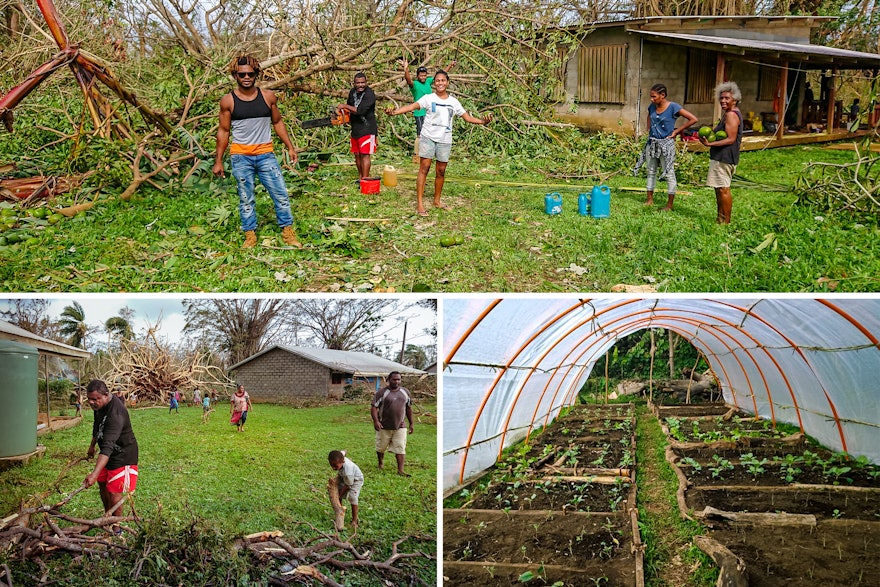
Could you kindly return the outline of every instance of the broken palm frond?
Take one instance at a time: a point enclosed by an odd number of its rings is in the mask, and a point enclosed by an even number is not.
[[[33,91],[36,87],[57,70],[65,65],[70,67],[83,94],[87,111],[90,113],[94,126],[106,136],[110,134],[111,122],[115,122],[115,129],[122,136],[131,138],[132,134],[125,122],[120,119],[117,111],[99,91],[95,81],[99,81],[112,91],[124,102],[136,108],[147,121],[161,128],[164,133],[170,134],[173,130],[164,117],[139,102],[134,94],[125,89],[100,59],[83,51],[76,44],[71,44],[66,33],[59,13],[51,0],[36,0],[53,38],[62,51],[35,70],[21,83],[13,88],[4,96],[0,97],[0,118],[9,132],[13,130],[13,109]]]
[[[418,550],[414,552],[400,552],[400,545],[409,540],[436,544],[436,538],[421,536],[407,536],[393,542],[390,556],[384,560],[372,560],[373,548],[362,552],[353,544],[322,532],[310,524],[304,522],[317,536],[307,546],[295,547],[279,536],[266,537],[263,533],[258,533],[253,541],[246,538],[241,541],[240,546],[248,549],[261,559],[275,558],[287,561],[281,569],[281,574],[271,579],[271,585],[284,586],[298,581],[304,576],[317,580],[320,584],[332,587],[340,587],[339,583],[324,574],[318,567],[322,565],[349,572],[359,569],[367,570],[378,573],[390,584],[401,585],[429,585],[417,575],[397,566],[402,561],[412,559],[431,561],[437,559],[434,555]]]
[[[848,212],[875,222],[880,221],[880,156],[871,154],[863,155],[857,149],[857,160],[851,163],[835,164],[820,162],[812,162],[795,180],[794,192],[796,196],[796,204],[810,206],[824,212]]]
[[[792,190],[792,186],[785,184],[766,182],[758,182],[747,178],[739,174],[734,174],[732,178],[732,187],[757,190],[765,192],[772,192],[785,193]]]

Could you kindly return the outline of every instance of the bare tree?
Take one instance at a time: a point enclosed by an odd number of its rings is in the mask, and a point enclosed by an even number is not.
[[[384,321],[396,315],[400,309],[400,304],[397,300],[360,298],[358,299],[308,299],[296,301],[297,310],[302,328],[313,335],[320,345],[328,349],[347,350],[362,350],[370,348],[374,334]]]
[[[207,348],[216,349],[225,355],[230,365],[238,362],[266,348],[269,344],[285,342],[297,326],[294,301],[275,299],[192,299],[183,301],[184,313],[186,317],[184,332],[192,334]]]
[[[0,311],[2,318],[18,327],[45,338],[55,339],[59,337],[57,325],[49,318],[48,311],[49,301],[45,299],[13,299],[4,300],[8,306],[6,310]]]

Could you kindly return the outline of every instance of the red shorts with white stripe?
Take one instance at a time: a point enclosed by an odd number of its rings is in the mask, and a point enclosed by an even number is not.
[[[375,154],[377,146],[377,139],[376,135],[368,135],[356,138],[351,138],[351,153],[360,154]]]
[[[100,483],[105,483],[109,493],[119,493],[134,492],[136,488],[138,473],[138,469],[137,465],[132,465],[112,470],[104,469],[100,472],[97,481]]]

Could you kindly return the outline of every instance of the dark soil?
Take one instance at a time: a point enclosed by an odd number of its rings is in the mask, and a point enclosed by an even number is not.
[[[700,512],[707,506],[730,512],[784,512],[792,514],[813,514],[820,518],[830,519],[838,517],[846,519],[871,520],[880,520],[880,491],[857,491],[844,488],[815,489],[779,487],[775,490],[754,490],[747,488],[729,488],[693,487],[686,490],[686,501],[689,508]]]
[[[880,586],[880,558],[876,553],[880,543],[880,523],[831,520],[821,522],[814,528],[799,526],[745,526],[733,525],[713,530],[710,535],[745,560],[750,587]]]
[[[627,554],[632,540],[630,519],[619,515],[531,512],[503,512],[479,510],[444,510],[444,560],[520,563],[529,564],[538,563],[579,568],[584,561],[592,559],[608,560]]]
[[[505,483],[489,486],[484,494],[477,497],[469,506],[474,509],[547,510],[593,512],[625,511],[630,485],[626,483],[616,485],[595,483],[550,480],[543,482],[527,482]]]
[[[539,586],[561,585],[565,587],[622,587],[635,585],[635,566],[631,560],[614,560],[597,563],[586,562],[577,569],[537,565],[517,565],[497,563],[473,562],[457,562],[443,561],[443,587],[521,587],[525,584]],[[522,578],[524,573],[531,573],[537,578],[525,583]]]

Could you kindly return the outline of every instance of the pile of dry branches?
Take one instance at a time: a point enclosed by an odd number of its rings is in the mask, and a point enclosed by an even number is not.
[[[150,336],[146,342],[130,341],[123,341],[119,350],[109,355],[104,372],[98,375],[114,393],[121,393],[124,399],[150,403],[166,403],[175,389],[180,391],[214,389],[218,391],[233,387],[234,382],[230,380],[219,366],[210,364],[204,355],[194,353],[184,356],[175,354],[157,342],[155,337]]]
[[[404,560],[411,559],[435,560],[435,556],[418,550],[410,553],[399,552],[399,546],[407,540],[434,542],[434,537],[408,536],[394,542],[390,556],[384,561],[372,560],[372,550],[360,551],[350,543],[322,532],[310,524],[306,524],[319,536],[311,544],[295,547],[283,539],[283,533],[279,531],[261,532],[247,536],[236,546],[247,548],[263,561],[273,558],[284,560],[280,575],[270,579],[270,585],[282,587],[297,583],[308,582],[310,578],[322,585],[333,587],[345,587],[318,569],[319,564],[345,571],[361,569],[379,573],[393,585],[428,585],[423,579],[395,565]]]
[[[113,515],[116,511],[92,520],[73,517],[61,512],[61,507],[86,488],[82,486],[56,503],[23,508],[17,513],[9,516],[0,521],[0,550],[16,548],[18,552],[18,558],[39,560],[42,555],[65,552],[75,555],[92,555],[105,556],[127,549],[117,537],[124,530],[131,532],[132,530],[120,525],[136,518]],[[11,573],[6,569],[7,582],[11,585]],[[119,508],[128,501],[124,499],[115,506]],[[62,528],[64,522],[70,524]]]

